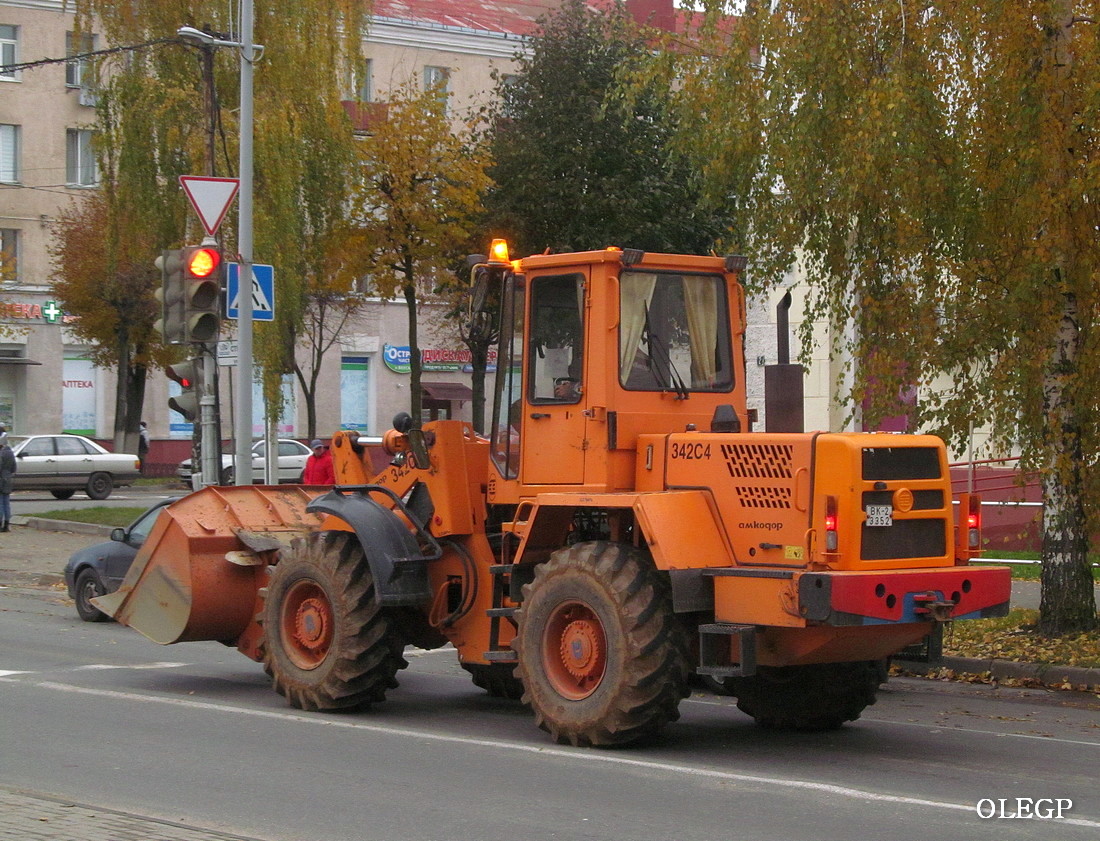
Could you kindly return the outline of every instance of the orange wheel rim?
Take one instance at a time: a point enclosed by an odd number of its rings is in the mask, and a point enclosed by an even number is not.
[[[318,667],[327,656],[332,643],[335,621],[332,605],[323,589],[315,582],[308,580],[299,580],[289,589],[283,602],[280,631],[288,657],[298,668],[309,670]]]
[[[580,700],[590,696],[601,683],[606,667],[606,638],[601,620],[591,608],[580,602],[571,601],[558,606],[551,615],[544,634],[542,658],[546,675],[555,690],[567,699]]]

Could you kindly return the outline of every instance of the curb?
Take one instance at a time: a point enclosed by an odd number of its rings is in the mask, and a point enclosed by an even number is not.
[[[993,659],[984,659],[944,656],[937,663],[932,663],[895,659],[891,661],[907,672],[933,678],[938,670],[947,669],[959,674],[988,675],[994,680],[1019,680],[1034,681],[1044,686],[1060,689],[1085,689],[1091,692],[1100,689],[1100,668],[1075,667],[1052,664],[1042,664]]]
[[[57,531],[109,537],[110,533],[116,527],[96,524],[62,520],[57,520],[28,516],[14,516],[11,521],[13,525],[17,525],[42,531]]]

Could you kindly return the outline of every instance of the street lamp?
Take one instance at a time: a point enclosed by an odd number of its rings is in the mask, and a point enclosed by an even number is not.
[[[252,484],[252,380],[253,358],[252,301],[253,217],[253,64],[256,59],[256,50],[263,50],[263,46],[253,44],[253,0],[241,0],[241,41],[227,40],[190,26],[179,27],[176,35],[183,41],[203,48],[226,47],[240,48],[239,224],[238,241],[239,260],[237,392],[235,426],[235,484],[240,485]]]

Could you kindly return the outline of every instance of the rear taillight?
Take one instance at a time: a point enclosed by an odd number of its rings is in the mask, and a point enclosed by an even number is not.
[[[957,563],[966,564],[971,558],[980,554],[981,548],[981,495],[970,493],[962,493],[959,497],[959,504],[955,542],[955,553]]]
[[[980,547],[981,525],[981,497],[975,494],[971,494],[968,499],[969,509],[966,515],[967,539],[967,545],[970,550],[978,550]]]
[[[838,505],[836,496],[827,496],[826,501],[825,524],[825,551],[832,553],[838,551]]]

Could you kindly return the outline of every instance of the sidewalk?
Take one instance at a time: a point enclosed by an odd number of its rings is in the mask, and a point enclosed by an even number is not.
[[[77,549],[108,539],[111,529],[108,527],[15,516],[11,533],[0,534],[0,586],[50,587],[63,582],[62,571],[71,553]],[[1026,663],[1003,660],[985,660],[947,656],[933,668],[924,663],[895,660],[896,665],[911,673],[920,675],[946,668],[957,673],[981,675],[987,673],[997,681],[1009,679],[1031,681],[1053,688],[1078,688],[1100,689],[1100,669]],[[1013,605],[1038,608],[1038,584],[1034,582],[1016,582],[1013,586]]]
[[[0,838],[32,841],[259,841],[244,836],[188,827],[178,823],[139,816],[0,787]]]

